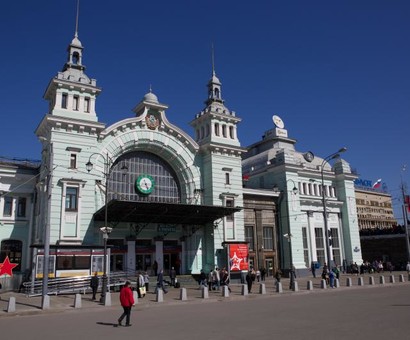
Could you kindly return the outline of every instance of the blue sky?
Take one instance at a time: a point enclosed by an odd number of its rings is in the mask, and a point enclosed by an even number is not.
[[[360,177],[374,181],[380,178],[386,183],[396,208],[400,205],[400,182],[410,182],[410,154],[408,147],[410,120],[410,2],[405,0],[305,1],[287,1],[263,0],[250,2],[229,0],[211,1],[118,0],[114,2],[93,0],[82,0],[80,6],[79,37],[84,47],[83,63],[87,66],[86,72],[103,90],[96,103],[99,121],[109,124],[132,116],[131,110],[149,89],[150,83],[160,102],[170,105],[166,115],[170,121],[194,135],[189,123],[203,107],[207,94],[206,85],[211,75],[211,43],[215,45],[215,70],[223,85],[222,95],[228,108],[235,111],[242,120],[239,127],[239,138],[244,147],[259,140],[265,131],[272,127],[271,115],[276,114],[283,118],[290,137],[298,140],[297,149],[325,157],[345,145],[349,150],[342,156],[360,173]],[[0,156],[40,159],[40,144],[34,136],[34,131],[47,110],[47,103],[42,97],[49,81],[62,67],[66,60],[66,49],[73,37],[75,28],[76,0],[18,0],[3,2],[0,14],[0,26],[2,49],[0,56],[1,100]],[[396,209],[398,219],[402,222],[400,210]],[[402,171],[402,164],[408,164],[407,171]]]

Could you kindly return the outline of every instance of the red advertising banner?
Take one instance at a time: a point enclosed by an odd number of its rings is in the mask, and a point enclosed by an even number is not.
[[[248,245],[246,244],[230,244],[229,246],[230,252],[229,250],[229,254],[230,272],[235,271],[248,270]]]

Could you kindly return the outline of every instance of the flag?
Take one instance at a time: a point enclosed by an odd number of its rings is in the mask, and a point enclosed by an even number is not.
[[[407,211],[409,214],[410,210],[410,197],[409,195],[405,195],[405,204],[407,207]]]
[[[381,187],[381,183],[382,179],[378,179],[373,185],[372,188],[375,189],[379,188]]]

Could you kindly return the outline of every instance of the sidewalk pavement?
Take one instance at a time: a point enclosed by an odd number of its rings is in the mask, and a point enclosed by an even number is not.
[[[22,293],[10,292],[0,293],[0,318],[19,315],[28,315],[50,313],[55,313],[73,310],[77,310],[95,311],[110,308],[120,309],[119,292],[111,292],[111,306],[105,306],[98,301],[91,301],[91,294],[81,294],[81,307],[75,309],[75,294],[54,295],[50,295],[50,308],[42,310],[42,296],[29,297]],[[267,298],[280,294],[276,292],[276,280],[269,276],[264,282],[254,282],[252,289],[251,294],[242,297],[242,284],[230,284],[231,292],[228,297],[222,296],[222,286],[220,291],[209,291],[209,299],[202,298],[202,291],[196,283],[188,283],[181,287],[186,289],[187,295],[187,301],[181,301],[180,296],[180,289],[168,287],[168,293],[163,294],[163,302],[156,302],[156,295],[153,291],[155,287],[150,287],[150,290],[145,297],[139,299],[135,307],[139,309],[155,307],[159,307],[165,305],[187,303],[205,303],[221,301],[230,301],[240,299]],[[384,286],[410,284],[407,272],[379,273],[356,275],[341,274],[339,282],[341,286],[337,289],[360,289],[373,287],[381,285],[381,277],[384,277]],[[309,277],[295,278],[298,285],[298,291],[293,291],[289,286],[289,279],[284,277],[281,281],[284,294],[319,293],[330,292],[331,290],[321,288],[321,279],[319,274],[316,278]],[[15,297],[15,312],[8,312],[9,301],[11,297]],[[265,283],[266,294],[260,294],[260,284]],[[308,281],[312,282],[313,290],[308,290]],[[348,277],[353,285],[348,287]],[[371,280],[370,277],[373,277],[374,285],[370,284]],[[404,282],[400,282],[402,277]],[[359,285],[362,281],[363,285]]]

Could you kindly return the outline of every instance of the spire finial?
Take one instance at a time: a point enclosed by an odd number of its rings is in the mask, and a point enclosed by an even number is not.
[[[149,92],[152,93],[152,84],[150,84],[149,87]]]
[[[212,41],[211,45],[212,61],[212,75],[215,76],[215,68],[214,53],[214,45]]]
[[[75,33],[75,37],[78,38],[78,33],[79,17],[79,6],[80,0],[77,0],[77,7],[76,20]]]

